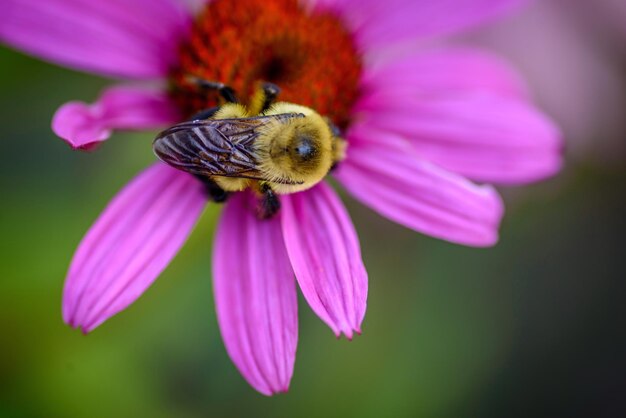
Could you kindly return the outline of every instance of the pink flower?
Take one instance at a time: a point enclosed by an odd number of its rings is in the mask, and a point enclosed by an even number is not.
[[[32,54],[79,70],[128,79],[169,81],[170,89],[130,85],[108,88],[92,106],[75,101],[60,107],[53,120],[53,130],[75,148],[91,148],[118,129],[153,129],[181,121],[189,111],[214,104],[214,98],[200,97],[180,83],[181,75],[191,73],[233,85],[240,92],[248,92],[256,79],[267,78],[283,87],[283,100],[306,104],[342,124],[349,144],[347,157],[334,175],[354,197],[391,220],[431,236],[470,246],[494,246],[504,207],[494,187],[471,182],[519,184],[540,180],[559,171],[561,142],[558,128],[531,104],[524,83],[504,62],[485,52],[469,49],[405,46],[483,22],[521,1],[515,0],[384,0],[308,0],[299,5],[293,0],[239,1],[215,0],[202,6],[195,22],[185,5],[174,0],[46,0],[7,0],[0,18],[0,40]],[[217,231],[213,262],[214,284],[219,325],[229,355],[248,382],[263,395],[286,391],[293,372],[297,339],[296,280],[310,307],[339,336],[360,333],[367,298],[367,275],[361,257],[358,239],[346,210],[333,190],[323,183],[305,192],[282,196],[282,209],[275,218],[261,222],[254,214],[254,196],[246,192],[233,195],[226,204]],[[154,281],[185,241],[207,201],[202,185],[191,176],[158,162],[139,175],[115,197],[81,242],[69,269],[63,300],[63,320],[87,333],[134,302]]]

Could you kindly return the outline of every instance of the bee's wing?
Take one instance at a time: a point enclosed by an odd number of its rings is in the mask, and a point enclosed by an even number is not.
[[[164,131],[158,135],[153,144],[154,151],[161,160],[174,167],[193,174],[207,176],[219,176],[248,178],[262,180],[261,174],[258,170],[258,162],[254,147],[255,141],[265,127],[276,118],[268,117],[261,117],[234,119],[213,119],[189,121],[174,126]]]

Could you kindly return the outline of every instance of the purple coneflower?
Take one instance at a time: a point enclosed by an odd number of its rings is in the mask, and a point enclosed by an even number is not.
[[[524,83],[503,61],[475,49],[416,47],[418,40],[427,40],[485,21],[521,1],[517,0],[315,0],[214,0],[201,5],[195,17],[181,0],[6,0],[0,18],[0,40],[31,54],[77,69],[126,79],[166,81],[161,88],[125,84],[107,89],[93,105],[74,101],[61,107],[53,118],[53,130],[74,148],[89,149],[108,138],[115,129],[143,130],[171,125],[217,103],[217,96],[196,90],[184,82],[187,75],[226,83],[246,98],[259,80],[274,82],[282,88],[281,100],[306,105],[331,118],[342,129],[349,144],[346,158],[333,175],[357,199],[393,221],[434,237],[470,246],[491,246],[496,242],[503,206],[495,188],[471,182],[522,184],[548,177],[560,169],[560,130],[531,104]],[[249,192],[236,193],[229,198],[218,226],[213,261],[213,277],[219,325],[229,355],[248,382],[266,396],[287,390],[293,371],[297,339],[296,280],[310,307],[337,335],[359,333],[366,307],[367,279],[354,226],[335,192],[324,183],[304,192],[282,196],[282,208],[275,218],[261,221],[255,215],[255,197]],[[191,176],[157,162],[128,184],[112,201],[81,242],[71,263],[64,291],[63,319],[87,333],[135,301],[164,269],[187,238],[208,200],[201,183]]]

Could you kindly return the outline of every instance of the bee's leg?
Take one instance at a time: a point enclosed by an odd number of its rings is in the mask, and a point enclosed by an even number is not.
[[[194,76],[187,76],[187,81],[198,86],[199,87],[205,89],[213,90],[217,90],[227,103],[237,103],[239,102],[236,96],[234,89],[222,83],[205,80]]]
[[[205,190],[211,201],[218,203],[222,203],[226,201],[229,195],[229,193],[224,190],[217,185],[214,181],[209,178],[205,176],[199,175],[194,176],[201,181],[205,187]]]
[[[215,106],[217,107],[209,108],[197,113],[190,118],[189,117],[189,121],[202,120],[208,119],[214,115],[220,108],[219,106]]]
[[[268,183],[264,182],[260,184],[260,190],[262,195],[258,209],[258,214],[261,219],[268,219],[273,217],[279,210],[281,206],[280,201],[278,196],[272,189]]]
[[[219,88],[219,92],[227,103],[239,103],[234,90],[230,87],[222,85],[223,86]]]
[[[251,101],[251,105],[249,107],[249,111],[251,115],[257,115],[269,109],[269,108],[274,102],[281,90],[276,84],[265,82],[260,84]]]
[[[281,90],[278,86],[272,83],[266,82],[262,84],[261,89],[263,93],[264,99],[262,103],[261,112],[268,110],[270,106],[274,103],[276,98],[280,94]]]

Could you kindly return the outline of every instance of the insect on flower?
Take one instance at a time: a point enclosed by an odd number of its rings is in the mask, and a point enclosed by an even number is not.
[[[228,192],[237,192],[250,188],[263,196],[258,215],[264,219],[274,216],[281,206],[277,194],[287,194],[306,190],[319,183],[334,166],[345,157],[346,141],[339,136],[339,130],[329,119],[325,119],[308,107],[285,102],[273,103],[280,89],[271,83],[262,83],[248,107],[238,104],[232,89],[220,83],[202,81],[200,85],[218,89],[227,103],[220,107],[211,108],[193,117],[191,121],[178,124],[160,133],[155,140],[153,146],[156,155],[167,164],[196,176],[203,181],[209,194],[214,201],[224,201]]]
[[[130,305],[149,288],[182,247],[208,202],[224,201],[213,246],[212,277],[218,323],[226,351],[242,375],[258,391],[267,395],[286,391],[293,374],[298,336],[298,287],[311,310],[338,336],[360,333],[367,305],[368,281],[357,233],[339,196],[323,178],[330,172],[351,196],[392,221],[427,235],[464,245],[486,248],[497,243],[504,204],[493,184],[524,184],[552,176],[561,166],[561,136],[558,127],[532,103],[524,82],[509,65],[488,52],[427,41],[489,20],[525,0],[202,0],[197,14],[188,9],[186,0],[4,0],[0,20],[0,41],[31,54],[76,69],[148,84],[119,85],[105,90],[95,103],[69,102],[56,111],[51,128],[74,149],[93,149],[117,130],[162,130],[153,147],[161,160],[148,167],[118,193],[82,239],[71,262],[63,290],[63,321],[87,334]],[[278,85],[282,103],[272,103],[278,93]]]

